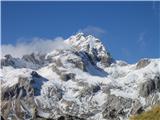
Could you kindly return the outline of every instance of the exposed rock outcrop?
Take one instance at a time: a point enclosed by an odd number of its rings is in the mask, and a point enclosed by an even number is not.
[[[122,118],[124,118],[128,115],[125,113],[129,113],[129,111],[125,111],[130,108],[131,108],[132,103],[132,99],[127,99],[122,97],[118,97],[113,95],[109,95],[108,98],[107,102],[106,103],[106,107],[104,111],[102,113],[104,118],[108,119],[109,120],[117,120],[121,117]]]
[[[28,55],[24,55],[22,58],[22,60],[35,64],[42,65],[45,63],[45,55],[37,54],[31,53],[33,54]]]
[[[146,67],[150,62],[149,59],[142,59],[137,63],[136,68],[139,69]]]
[[[139,92],[142,97],[147,97],[153,92],[157,90],[160,91],[160,75],[157,76],[156,75],[154,79],[150,79],[140,85],[140,91]]]

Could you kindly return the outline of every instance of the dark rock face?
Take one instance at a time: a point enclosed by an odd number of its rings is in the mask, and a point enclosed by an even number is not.
[[[98,62],[100,62],[103,66],[107,67],[110,66],[111,63],[114,62],[114,61],[107,49],[106,49],[100,40],[91,35],[86,36],[86,35],[82,33],[78,33],[76,36],[72,37],[69,38],[70,42],[70,44],[74,46],[79,52],[81,52],[85,51],[88,55],[90,59],[94,64]],[[75,44],[77,43],[77,40],[79,44]]]
[[[139,69],[146,67],[149,63],[150,65],[150,61],[147,59],[142,59],[137,63],[136,68]]]
[[[139,94],[143,97],[147,97],[156,90],[160,91],[160,78],[158,74],[154,79],[151,79],[145,82],[140,85],[140,89]]]
[[[58,120],[86,120],[84,118],[80,118],[75,116],[67,115],[63,116],[62,116],[57,119]]]
[[[32,77],[40,78],[41,77],[36,71],[32,71],[31,73]]]
[[[47,79],[39,75],[37,72],[33,71],[31,72],[32,80],[30,82],[32,86],[34,89],[34,95],[36,96],[40,95],[41,86],[43,85],[43,82],[49,81]]]
[[[104,118],[106,118],[108,120],[118,120],[120,116],[123,117],[127,116],[126,115],[127,110],[126,112],[125,109],[130,108],[131,108],[132,101],[131,99],[127,99],[122,97],[117,97],[113,95],[109,95],[108,98],[106,105],[106,109],[102,112]]]
[[[113,58],[109,55],[109,57],[105,56],[101,56],[100,59],[101,63],[103,63],[105,67],[109,67],[111,64],[112,63],[114,62]]]
[[[35,115],[36,109],[36,105],[34,101],[34,96],[38,95],[40,91],[41,87],[43,81],[47,80],[38,74],[38,73],[34,71],[33,70],[31,74],[32,78],[30,79],[26,77],[19,77],[18,81],[19,82],[11,87],[3,88],[2,87],[1,98],[2,106],[1,104],[2,112],[2,118],[3,116],[5,120],[6,119],[9,117],[16,120],[17,118],[21,120],[25,118],[26,119],[34,119],[36,114]],[[17,117],[16,119],[15,116],[11,113],[14,113]]]
[[[57,73],[60,77],[61,80],[66,81],[70,80],[70,79],[74,80],[75,78],[75,74],[73,73],[69,73],[65,71],[61,70],[60,70],[54,65],[52,65],[52,70]]]
[[[157,90],[160,91],[160,75],[157,75],[154,79],[156,87]]]
[[[33,93],[34,91],[30,83],[27,79],[28,78],[24,78],[20,77],[19,80],[18,84],[15,84],[14,86],[6,88],[2,88],[2,98],[0,99],[4,100],[8,100],[12,98],[15,98],[13,99],[18,98],[25,97],[27,95],[32,95],[33,97],[34,93]]]
[[[134,100],[132,104],[131,114],[133,115],[142,113],[144,110],[143,106],[140,102],[139,100]]]
[[[60,76],[60,77],[63,81],[67,81],[71,79],[74,80],[75,78],[75,74],[73,73],[62,73]]]
[[[31,63],[35,64],[39,64],[40,65],[44,64],[45,59],[45,55],[36,55],[33,53],[29,55],[24,55],[22,58],[22,60],[24,60]]]
[[[54,99],[56,101],[60,101],[62,98],[63,94],[63,90],[59,88],[55,87],[57,86],[51,86],[53,87],[48,87],[48,94],[44,94],[49,98],[53,97],[51,98]]]
[[[13,120],[18,118],[19,119],[34,117],[34,113],[27,113],[21,109],[34,109],[35,107],[34,98],[33,100],[34,94],[34,88],[32,86],[30,81],[26,78],[20,77],[18,83],[11,87],[10,87],[3,89],[2,90],[2,96],[1,100],[2,104],[1,105],[2,111],[2,115],[6,120],[9,117],[11,117]],[[17,118],[12,114],[13,112],[17,117]]]
[[[144,97],[146,97],[150,94],[155,90],[155,84],[153,80],[148,80],[148,81],[142,84],[141,83],[139,94]]]
[[[96,65],[97,62],[99,62],[106,67],[109,67],[111,64],[112,63],[114,62],[113,58],[111,57],[110,53],[107,53],[103,55],[99,55],[98,57],[98,54],[97,49],[94,48],[90,51],[93,51],[91,53],[82,51],[80,51],[80,53],[84,53],[85,54],[85,58],[86,56],[89,62],[90,60],[91,64]]]
[[[75,65],[75,67],[80,69],[84,71],[86,70],[85,65],[81,60],[75,59],[68,59],[68,63],[69,62]]]
[[[101,91],[101,87],[98,85],[97,85],[93,87],[92,92],[95,93],[99,91],[100,89]]]
[[[1,115],[1,120],[5,120],[4,119]]]
[[[46,62],[50,62],[45,59],[45,55],[42,55],[38,54],[40,55],[34,54],[30,54],[32,55],[25,55],[21,58],[17,58],[13,57],[10,55],[5,55],[4,58],[1,59],[1,67],[6,66],[11,66],[15,68],[26,68],[37,69],[44,66]]]
[[[84,87],[83,88],[80,92],[79,96],[80,98],[83,97],[93,95],[97,93],[97,92],[101,90],[101,87],[98,85],[93,85],[89,86],[86,84],[84,84],[80,85]],[[80,82],[80,84],[81,84],[81,83]]]
[[[5,59],[1,59],[1,66],[14,66],[15,64],[14,60],[11,55],[5,55]]]

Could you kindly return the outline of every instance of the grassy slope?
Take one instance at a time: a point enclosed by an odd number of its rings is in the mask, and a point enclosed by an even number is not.
[[[160,120],[160,105],[158,106],[153,107],[151,110],[150,110],[143,113],[139,115],[133,116],[132,115],[131,120]]]

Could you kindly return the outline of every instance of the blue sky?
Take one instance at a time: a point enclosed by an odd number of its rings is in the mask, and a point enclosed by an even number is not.
[[[99,37],[115,59],[119,59],[124,60],[130,63],[134,63],[140,59],[146,57],[152,58],[156,58],[160,57],[160,37],[159,33],[160,23],[158,20],[160,20],[160,2],[2,2],[2,45],[6,44],[10,44],[15,45],[19,41],[23,41],[27,42],[31,40],[35,37],[52,39],[59,36],[64,38],[68,38],[69,36],[74,34],[78,31],[82,31]]]

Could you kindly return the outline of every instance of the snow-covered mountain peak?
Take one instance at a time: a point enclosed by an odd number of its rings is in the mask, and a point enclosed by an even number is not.
[[[100,40],[91,35],[86,36],[82,33],[78,33],[63,42],[72,47],[68,49],[55,49],[51,52],[43,55],[39,54],[35,54],[25,55],[21,58],[15,58],[9,55],[4,56],[1,60],[1,68],[2,74],[1,79],[2,87],[1,92],[2,110],[1,114],[4,119],[35,120],[41,119],[66,120],[115,120],[119,119],[126,120],[133,114],[140,113],[156,103],[160,103],[160,59],[142,59],[133,65],[120,60],[114,60],[109,53]]]
[[[111,55],[105,47],[101,41],[101,40],[91,35],[86,35],[83,33],[79,33],[77,34],[73,36],[72,36],[63,42],[65,42],[67,44],[71,45],[72,47],[73,48],[77,50],[77,51],[84,52],[91,56],[94,60],[95,61],[99,64],[100,62],[104,67],[109,66],[113,61],[113,57],[112,59]]]
[[[101,40],[91,35],[86,35],[83,33],[77,33],[77,34],[70,37],[66,40],[65,39],[65,43],[69,44],[76,47],[78,50],[87,50],[91,49],[90,50],[94,48],[97,49],[95,48],[102,50],[100,51],[104,51],[106,50],[101,41],[99,41]]]

